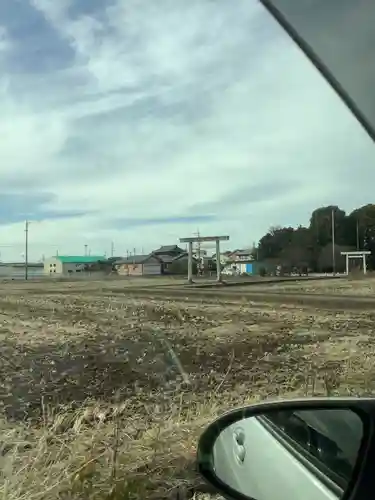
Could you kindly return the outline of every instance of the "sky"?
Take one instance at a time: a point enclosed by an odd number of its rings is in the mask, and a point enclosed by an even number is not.
[[[83,254],[85,245],[96,255],[110,254],[112,241],[116,255],[125,255],[127,251],[148,252],[160,245],[178,244],[179,238],[190,236],[199,231],[201,235],[230,235],[226,248],[251,247],[271,226],[307,224],[312,210],[324,204],[337,204],[347,211],[373,201],[375,146],[329,86],[256,0],[157,0],[5,0],[0,3],[0,254],[1,260],[22,260],[25,220],[29,219],[29,250],[32,261],[58,254]]]

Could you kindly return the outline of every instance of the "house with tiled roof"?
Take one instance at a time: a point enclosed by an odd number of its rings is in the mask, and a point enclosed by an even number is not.
[[[153,276],[162,274],[162,270],[163,262],[159,257],[152,253],[147,255],[143,254],[136,254],[128,256],[127,258],[119,259],[113,264],[118,274],[122,276]]]
[[[167,272],[169,267],[175,259],[187,252],[181,248],[177,245],[164,245],[157,249],[152,252],[152,254],[158,257],[163,262],[162,271],[163,273]]]

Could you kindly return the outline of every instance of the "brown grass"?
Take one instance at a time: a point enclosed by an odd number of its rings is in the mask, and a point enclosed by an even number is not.
[[[0,292],[0,337],[2,348],[0,356],[1,432],[0,457],[0,500],[69,499],[115,500],[119,499],[170,498],[204,498],[207,494],[195,472],[194,458],[197,439],[206,424],[227,409],[263,399],[316,394],[370,394],[373,389],[375,344],[372,333],[375,315],[367,312],[343,313],[285,306],[233,304],[224,306],[220,299],[203,302],[166,301],[161,297],[137,298],[130,295],[112,295],[102,288],[55,288],[53,295],[36,285],[26,290],[19,286],[10,293]]]

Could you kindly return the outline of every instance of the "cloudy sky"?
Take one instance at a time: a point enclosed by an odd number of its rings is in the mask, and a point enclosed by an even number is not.
[[[30,218],[30,251],[32,260],[57,253],[81,254],[86,243],[94,254],[109,253],[113,240],[116,254],[124,254],[127,250],[148,251],[158,245],[178,243],[178,238],[199,231],[203,234],[229,234],[234,247],[246,247],[258,240],[271,225],[307,223],[311,210],[322,204],[338,204],[348,210],[373,200],[375,148],[338,98],[256,0],[154,0],[5,0],[0,3],[0,248],[2,259],[19,259],[23,250],[24,220]]]

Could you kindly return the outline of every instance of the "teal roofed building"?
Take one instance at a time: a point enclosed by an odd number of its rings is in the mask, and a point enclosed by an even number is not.
[[[107,260],[105,256],[96,256],[92,255],[82,256],[65,256],[56,256],[49,258],[44,261],[44,274],[52,276],[67,276],[76,275],[82,273],[86,271],[87,264],[93,264],[97,262],[105,261]]]

